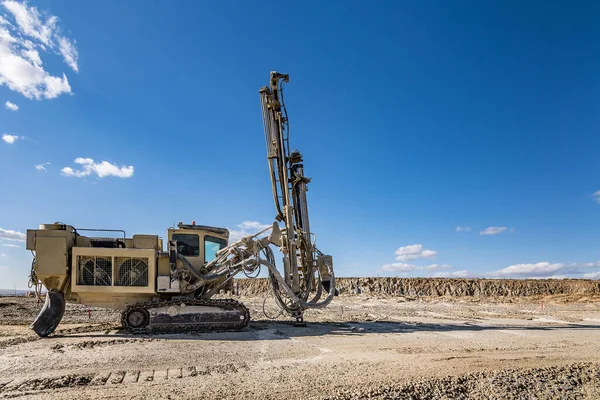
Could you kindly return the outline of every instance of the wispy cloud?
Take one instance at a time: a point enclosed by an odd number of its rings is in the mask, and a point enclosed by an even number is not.
[[[595,202],[599,204],[600,204],[600,190],[592,194],[592,197]]]
[[[504,227],[492,227],[494,226],[483,229],[485,230],[480,231],[480,235],[496,235],[501,233],[507,230],[509,228],[502,226]]]
[[[429,250],[424,248],[422,244],[416,244],[412,245],[399,247],[395,252],[397,262],[398,261],[402,261],[413,260],[419,258],[435,258],[437,254],[437,251]]]
[[[9,101],[6,101],[5,103],[5,107],[7,110],[14,111],[18,111],[19,109],[18,105]]]
[[[245,221],[238,225],[237,225],[239,228],[244,229],[259,231],[267,228],[271,226],[271,224],[262,224],[258,222],[254,221]]]
[[[2,246],[14,248],[20,248],[21,246],[9,243],[3,243]]]
[[[434,264],[423,266],[407,263],[398,262],[400,263],[391,263],[383,265],[381,269],[387,272],[402,272],[425,271],[432,271],[437,270],[452,269],[452,266],[443,264]]]
[[[595,279],[595,277],[600,277],[600,262],[576,263],[554,263],[543,261],[544,262],[531,263],[515,264],[499,270],[486,274],[489,277],[512,278],[547,278],[582,277],[588,279]],[[586,273],[590,270],[594,271]]]
[[[509,266],[500,270],[490,273],[491,276],[506,277],[527,277],[534,276],[538,277],[543,276],[550,276],[556,273],[565,267],[565,265],[561,263],[540,262],[536,263],[518,264]]]
[[[60,54],[63,55],[65,63],[75,72],[80,72],[77,64],[78,58],[78,54],[77,50],[75,46],[75,42],[63,36],[59,36],[57,40],[58,42]]]
[[[428,271],[435,270],[439,270],[452,269],[453,267],[449,265],[443,264],[432,264],[427,266],[426,267],[425,265],[424,270],[430,270]]]
[[[229,229],[230,234],[229,238],[229,242],[232,243],[241,239],[242,237],[255,234],[271,226],[271,224],[263,224],[259,222],[255,221],[245,221],[235,226],[239,229]]]
[[[82,166],[82,169],[74,169],[70,167],[66,167],[62,168],[61,172],[64,176],[81,178],[94,174],[101,178],[112,176],[122,178],[129,178],[133,176],[134,172],[134,167],[124,165],[120,167],[105,161],[97,163],[91,158],[83,158],[79,157],[74,160],[74,163]]]
[[[6,17],[0,17],[0,79],[0,85],[4,85],[30,99],[49,99],[57,97],[65,93],[71,93],[71,88],[65,74],[58,76],[52,75],[44,69],[40,52],[61,55],[64,61],[73,71],[78,72],[78,53],[74,41],[63,35],[58,24],[58,17],[41,12],[36,7],[12,0],[4,0],[0,4],[7,12]]]
[[[23,241],[26,239],[26,235],[23,233],[17,231],[0,228],[0,239],[10,240],[15,241]]]
[[[391,272],[411,272],[417,270],[418,266],[413,264],[405,263],[391,263],[383,265],[381,269],[384,271]]]
[[[395,252],[395,258],[397,262],[385,264],[381,267],[381,270],[387,272],[394,272],[399,275],[404,276],[411,272],[418,271],[430,271],[446,269],[451,269],[452,267],[448,265],[442,264],[418,265],[405,262],[421,258],[428,259],[436,258],[437,251],[427,249],[426,250],[422,244],[416,244],[399,247]]]
[[[35,165],[35,169],[38,171],[40,171],[47,172],[46,165],[50,165],[50,162],[46,162],[44,163]]]
[[[456,232],[467,232],[471,230],[471,227],[465,226],[466,227],[458,226],[455,229]]]
[[[521,279],[600,279],[600,261],[583,263],[554,263],[543,261],[544,262],[516,264],[507,267],[496,271],[475,273],[465,269],[454,271],[452,266],[444,264],[418,265],[410,263],[402,262],[389,263],[382,266],[381,270],[385,272],[392,272],[400,276],[421,276],[457,278],[477,278],[475,277],[498,279],[498,278]],[[427,271],[437,271],[432,275],[427,273]]]
[[[586,279],[600,279],[600,271],[596,271],[598,272],[588,273],[583,275],[583,278]]]
[[[434,277],[438,277],[457,278],[465,278],[470,276],[471,275],[469,271],[467,270],[457,270],[459,271],[447,272],[448,271],[440,272],[434,274]]]

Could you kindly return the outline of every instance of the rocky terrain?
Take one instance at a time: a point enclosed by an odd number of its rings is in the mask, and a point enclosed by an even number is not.
[[[325,309],[306,312],[307,328],[294,327],[285,316],[279,316],[265,280],[239,280],[240,299],[251,310],[252,322],[243,332],[141,336],[132,335],[119,329],[119,311],[68,303],[63,321],[54,335],[46,339],[37,338],[28,327],[41,307],[36,298],[0,298],[0,398],[63,399],[250,399],[301,398],[327,400],[364,399],[600,399],[600,296],[595,281],[513,281],[446,279],[348,278],[339,280],[341,294]]]
[[[456,376],[449,376],[441,378],[422,379],[411,382],[361,390],[343,390],[331,396],[324,396],[321,400],[382,399],[412,399],[416,400],[437,399],[600,399],[600,363],[581,363],[564,366],[522,369],[507,369],[499,371],[485,372],[477,372]]]
[[[518,280],[514,279],[465,279],[443,278],[336,278],[336,286],[340,294],[345,295],[363,294],[418,297],[429,297],[450,296],[454,297],[467,296],[492,298],[499,297],[519,297],[557,295],[600,295],[600,281],[594,280],[573,279],[569,280],[543,279]],[[240,295],[249,296],[261,295],[270,291],[270,281],[266,278],[259,279],[237,279],[234,284],[238,286]]]

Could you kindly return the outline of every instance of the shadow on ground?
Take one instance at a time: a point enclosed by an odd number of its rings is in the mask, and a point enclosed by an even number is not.
[[[250,322],[248,327],[238,332],[221,332],[170,334],[136,335],[120,329],[107,331],[103,333],[93,332],[69,335],[56,334],[51,337],[75,337],[114,338],[119,337],[123,338],[150,337],[166,340],[213,340],[250,341],[287,339],[297,337],[326,336],[357,336],[373,334],[397,334],[420,333],[453,332],[509,331],[533,331],[586,330],[598,330],[600,335],[600,325],[594,324],[579,324],[569,323],[549,325],[491,325],[468,323],[415,323],[391,321],[328,323],[309,323],[303,327],[298,327],[290,322],[268,321]]]

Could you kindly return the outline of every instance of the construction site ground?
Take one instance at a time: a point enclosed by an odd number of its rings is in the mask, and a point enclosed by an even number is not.
[[[283,317],[271,322],[263,313],[264,296],[238,298],[250,308],[253,320],[243,332],[138,336],[131,335],[119,329],[120,312],[69,303],[63,321],[53,336],[40,340],[28,327],[42,305],[35,299],[0,297],[0,398],[65,399],[245,399],[352,399],[365,398],[388,399],[600,399],[600,296],[569,295],[517,298],[437,297],[431,298],[362,295],[338,296],[328,308],[306,312],[307,327],[296,327]],[[269,317],[277,314],[274,302],[268,297],[265,307]]]

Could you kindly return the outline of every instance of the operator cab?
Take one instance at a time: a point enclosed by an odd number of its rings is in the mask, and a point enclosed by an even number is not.
[[[200,268],[209,262],[215,259],[217,251],[227,246],[227,242],[229,237],[229,231],[225,228],[197,225],[193,221],[191,225],[187,224],[179,223],[177,229],[173,228],[168,229],[167,235],[169,241],[177,241],[177,252],[187,258],[194,267]]]

